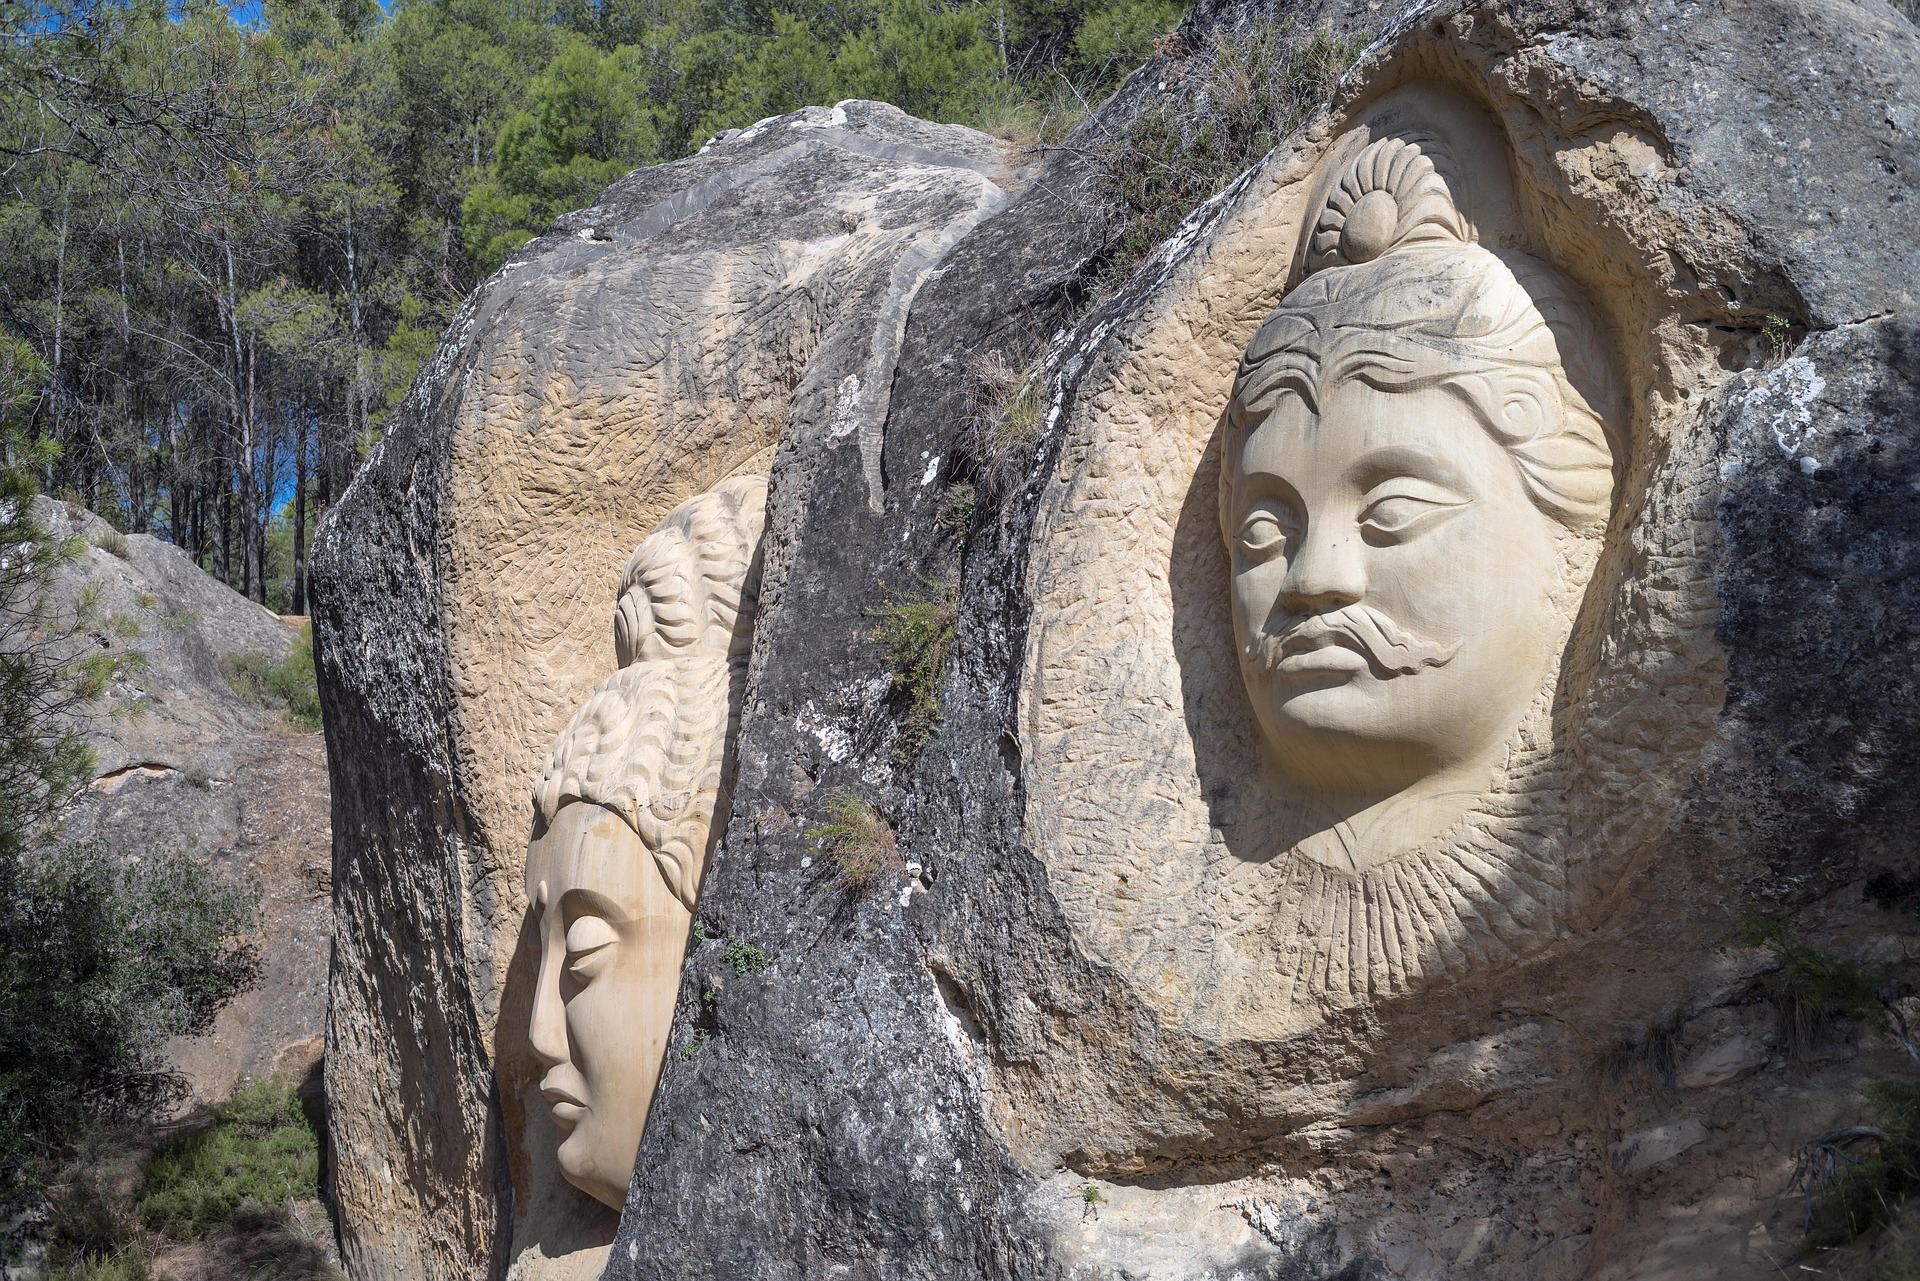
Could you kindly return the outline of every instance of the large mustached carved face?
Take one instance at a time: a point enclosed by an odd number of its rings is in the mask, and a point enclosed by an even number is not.
[[[1274,763],[1289,783],[1347,831],[1331,858],[1358,870],[1445,828],[1486,788],[1490,759],[1539,693],[1566,630],[1559,605],[1568,540],[1594,539],[1605,523],[1613,483],[1608,431],[1568,371],[1567,350],[1595,345],[1572,288],[1537,261],[1475,245],[1443,177],[1420,144],[1395,137],[1364,148],[1322,210],[1304,278],[1262,326],[1242,361],[1230,410],[1220,518],[1231,561],[1233,617],[1242,675]],[[1572,361],[1583,375],[1590,352],[1578,351]]]

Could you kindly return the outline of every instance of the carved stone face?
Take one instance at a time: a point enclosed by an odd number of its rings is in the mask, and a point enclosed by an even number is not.
[[[1366,802],[1414,787],[1477,790],[1484,785],[1484,759],[1518,723],[1548,670],[1560,632],[1551,596],[1558,574],[1557,526],[1530,501],[1511,459],[1455,394],[1440,386],[1386,392],[1352,376],[1328,389],[1319,413],[1299,394],[1285,394],[1248,434],[1224,509],[1231,557],[1233,618],[1245,683],[1279,769],[1311,794]]]
[[[528,861],[529,896],[538,912],[541,959],[530,1024],[530,1046],[546,1070],[539,1085],[563,1138],[557,1161],[567,1181],[617,1210],[623,1206],[670,1030],[691,913],[669,890],[654,858],[631,827],[609,808],[578,800],[561,807],[551,824],[531,842]]]

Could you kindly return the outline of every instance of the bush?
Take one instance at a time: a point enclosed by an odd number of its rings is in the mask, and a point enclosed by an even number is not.
[[[1213,196],[1301,124],[1327,97],[1363,46],[1359,39],[1340,40],[1324,27],[1304,33],[1291,15],[1280,20],[1255,23],[1244,29],[1219,31],[1195,59],[1203,69],[1193,76],[1186,103],[1170,99],[1144,109],[1119,136],[1101,147],[1109,194],[1134,216],[1105,274],[1109,285],[1124,279],[1194,209]]]
[[[221,670],[231,688],[245,700],[258,706],[282,710],[293,725],[306,732],[317,732],[322,726],[313,656],[311,623],[303,626],[284,659],[277,664],[258,651],[246,651],[220,658]]]
[[[300,729],[309,732],[320,731],[322,724],[312,646],[312,630],[310,623],[303,625],[285,659],[268,673],[267,688],[285,706],[288,719]]]
[[[964,439],[964,450],[973,468],[980,496],[990,502],[1002,501],[1017,489],[1025,477],[1043,430],[1048,406],[1048,385],[1044,375],[1044,348],[1023,366],[1015,367],[998,349],[975,361],[970,371],[972,410]]]
[[[826,822],[805,833],[820,853],[839,867],[834,886],[860,895],[877,886],[885,872],[901,870],[905,865],[892,829],[874,807],[851,792],[840,791],[828,802]]]
[[[195,1240],[229,1224],[243,1207],[264,1209],[319,1194],[319,1133],[302,1110],[296,1091],[280,1078],[272,1078],[244,1088],[216,1111],[211,1126],[166,1142],[145,1165],[146,1190],[138,1203],[141,1225],[178,1240]]]
[[[923,580],[923,592],[893,598],[869,613],[879,623],[872,635],[888,652],[896,692],[905,694],[910,704],[901,728],[900,758],[911,759],[936,729],[944,670],[957,632],[958,609],[957,588],[954,583]]]
[[[1748,906],[1742,911],[1738,939],[1743,946],[1766,948],[1774,958],[1777,968],[1764,982],[1778,1015],[1780,1043],[1790,1059],[1799,1060],[1828,1040],[1843,1023],[1862,1022],[1881,1028],[1888,1022],[1874,980],[1855,962],[1823,951],[1796,935],[1787,916]]]
[[[1798,1174],[1807,1187],[1806,1233],[1801,1245],[1802,1253],[1846,1244],[1893,1221],[1902,1203],[1920,1188],[1920,1084],[1881,1082],[1871,1086],[1866,1094],[1878,1125],[1850,1127],[1821,1136],[1801,1150]]]
[[[760,974],[769,968],[771,961],[763,950],[756,944],[730,936],[721,956],[722,961],[733,966],[737,975]]]
[[[241,936],[254,917],[251,893],[217,883],[209,869],[180,852],[121,860],[96,843],[56,847],[0,863],[0,1098],[0,1206],[30,1202],[41,1190],[45,1162],[90,1124],[150,1115],[184,1097],[186,1083],[167,1064],[163,1050],[170,1037],[206,1032],[221,1006],[256,980],[258,952]]]

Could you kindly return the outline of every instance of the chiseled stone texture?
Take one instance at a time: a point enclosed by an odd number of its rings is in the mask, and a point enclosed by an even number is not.
[[[777,440],[852,459],[869,503],[880,492],[880,435],[895,354],[913,296],[966,229],[1001,206],[1014,179],[1000,144],[972,131],[917,121],[884,104],[852,102],[794,113],[717,142],[696,157],[636,173],[520,252],[466,303],[378,451],[318,534],[314,580],[317,645],[334,778],[336,927],[328,1065],[341,1230],[349,1266],[360,1279],[500,1276],[516,1255],[566,1255],[612,1230],[541,1161],[511,1159],[502,1135],[519,1132],[529,1101],[545,1117],[524,1032],[538,943],[523,936],[530,787],[556,734],[614,662],[610,609],[627,555],[670,509],[729,475],[764,471]]]
[[[1233,0],[1196,7],[1179,41],[1020,181],[988,141],[861,104],[796,113],[626,182],[514,262],[470,303],[395,432],[324,532],[317,597],[336,792],[337,953],[331,1059],[344,1233],[360,1277],[477,1275],[565,1252],[550,1184],[504,1157],[529,1081],[513,1054],[527,783],[550,736],[610,662],[603,605],[626,552],[676,501],[771,457],[766,560],[727,831],[709,866],[672,1043],[606,1273],[609,1278],[1198,1278],[1339,1281],[1457,1277],[1727,1278],[1769,1275],[1800,1232],[1789,1180],[1798,1144],[1860,1117],[1859,1086],[1908,1062],[1891,1040],[1858,1027],[1790,1058],[1763,998],[1768,956],[1735,941],[1741,904],[1784,906],[1821,946],[1912,978],[1916,923],[1863,901],[1865,878],[1915,870],[1920,428],[1920,36],[1881,0],[1284,5],[1297,40],[1319,22],[1368,47],[1329,105],[1185,224],[1118,292],[1086,305],[1124,227],[1102,193],[1102,145],[1157,98],[1196,113],[1208,37],[1275,10]],[[1528,855],[1534,880],[1464,885],[1454,948],[1415,968],[1334,942],[1373,938],[1373,900],[1348,895],[1348,933],[1270,929],[1290,862],[1240,853],[1263,819],[1259,755],[1231,647],[1215,496],[1218,423],[1241,350],[1283,291],[1322,167],[1395,91],[1422,86],[1467,101],[1499,138],[1530,244],[1589,293],[1616,343],[1632,409],[1613,518],[1565,650],[1535,774],[1514,754],[1470,839]],[[985,357],[1023,367],[1042,350],[1047,410],[1031,465],[956,538],[949,503]],[[940,580],[959,582],[959,630],[935,738],[908,760],[875,610]],[[853,894],[812,835],[844,792],[868,799],[893,827],[904,865]],[[897,218],[846,207],[907,186]]]
[[[1374,41],[1329,108],[1186,224],[1118,296],[1068,321],[1112,240],[1087,154],[1147,100],[1182,93],[1178,62],[1150,65],[1007,208],[963,239],[914,305],[884,431],[882,514],[855,458],[791,447],[775,459],[769,557],[730,827],[710,869],[675,1033],[608,1277],[1702,1278],[1768,1275],[1800,1233],[1791,1154],[1807,1138],[1860,1118],[1858,1086],[1907,1062],[1891,1040],[1856,1028],[1789,1070],[1758,985],[1768,956],[1735,943],[1736,908],[1749,901],[1795,909],[1798,929],[1845,956],[1912,955],[1913,922],[1862,900],[1865,877],[1914,869],[1920,507],[1912,502],[1920,405],[1920,38],[1882,3],[1288,7]],[[1497,124],[1523,211],[1545,256],[1589,291],[1619,346],[1634,408],[1615,518],[1567,654],[1549,810],[1499,807],[1480,836],[1540,854],[1544,899],[1491,879],[1463,915],[1479,941],[1430,973],[1289,989],[1228,943],[1265,908],[1262,863],[1231,864],[1234,822],[1256,823],[1260,778],[1226,627],[1212,452],[1239,351],[1282,292],[1317,165],[1391,90],[1419,82],[1466,97]],[[963,549],[936,520],[969,413],[963,374],[991,349],[1017,363],[1047,345],[1045,439],[1019,494],[977,510]],[[959,571],[961,623],[937,737],[905,767],[872,610],[917,581]],[[868,797],[894,825],[907,867],[864,898],[845,894],[808,836],[843,789]],[[1187,49],[1252,9],[1209,4],[1189,17]],[[722,955],[737,938],[773,958],[765,972],[741,971]]]

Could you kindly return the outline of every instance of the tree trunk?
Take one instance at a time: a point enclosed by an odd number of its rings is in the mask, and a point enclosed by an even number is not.
[[[292,583],[290,613],[303,616],[308,612],[306,600],[305,565],[306,497],[308,468],[308,415],[303,411],[298,415],[295,456],[295,486],[293,499],[292,562]]]
[[[219,490],[218,540],[215,545],[215,575],[229,587],[233,586],[231,570],[232,508],[233,493],[229,479],[223,474]]]

